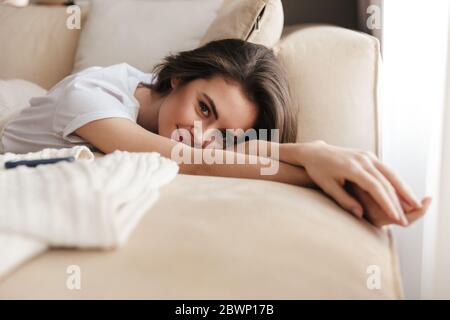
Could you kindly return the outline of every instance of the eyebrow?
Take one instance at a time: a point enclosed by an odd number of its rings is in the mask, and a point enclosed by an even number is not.
[[[214,102],[207,94],[202,92],[201,94],[203,95],[206,100],[208,100],[208,103],[211,105],[212,111],[216,119],[216,121],[219,117],[216,107],[215,103]]]

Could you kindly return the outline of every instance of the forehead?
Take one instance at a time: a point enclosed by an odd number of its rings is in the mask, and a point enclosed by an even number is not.
[[[218,127],[223,128],[236,129],[241,128],[245,130],[253,127],[254,123],[256,122],[258,109],[255,103],[249,100],[244,93],[240,85],[230,80],[225,80],[223,77],[217,76],[210,79],[198,79],[191,82],[191,89],[195,90],[195,93],[200,97],[204,94],[208,95],[214,102],[219,117],[218,121]]]

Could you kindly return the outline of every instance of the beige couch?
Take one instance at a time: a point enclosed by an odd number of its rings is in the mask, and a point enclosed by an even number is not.
[[[314,190],[277,183],[258,180],[181,175],[162,190],[159,201],[144,218],[123,249],[112,251],[50,250],[22,266],[0,282],[0,298],[71,298],[234,299],[312,299],[316,298],[399,299],[403,297],[397,257],[390,229],[376,229],[366,222],[355,219],[329,198]],[[274,49],[289,73],[296,104],[300,109],[299,141],[321,139],[333,144],[374,151],[379,154],[378,107],[377,94],[379,55],[379,43],[368,35],[332,26],[312,25],[286,28]],[[78,33],[71,33],[64,36],[57,47],[48,47],[49,55],[64,51],[65,67],[54,70],[54,66],[63,62],[41,61],[38,67],[49,72],[40,76],[34,64],[11,70],[6,64],[0,65],[0,79],[24,78],[47,88],[69,73],[72,67]],[[21,81],[11,82],[0,80],[0,103],[22,101],[35,93]],[[82,290],[66,289],[66,268],[74,263],[82,269]],[[380,267],[380,289],[369,289],[367,283],[373,265]],[[60,8],[40,6],[34,14],[57,18]],[[9,56],[0,58],[16,62],[14,54],[32,56],[33,52],[13,52],[5,50]],[[11,34],[11,45],[17,46],[17,39]],[[43,32],[41,41],[49,41]],[[0,22],[0,39],[4,31]]]

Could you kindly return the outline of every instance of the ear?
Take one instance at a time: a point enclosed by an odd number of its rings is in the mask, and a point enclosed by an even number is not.
[[[171,80],[171,85],[172,89],[175,89],[177,87],[179,80],[180,79],[176,77],[172,77]]]

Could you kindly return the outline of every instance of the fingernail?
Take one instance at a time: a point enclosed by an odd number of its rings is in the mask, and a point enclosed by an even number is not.
[[[403,224],[404,215],[404,211],[400,203],[400,200],[397,198],[395,202],[395,206],[397,210],[395,211],[396,215],[396,219],[402,223]]]
[[[422,201],[422,208],[426,207],[427,208],[429,207],[431,202],[431,198],[424,198]]]
[[[397,221],[400,221],[401,220],[401,216],[399,211],[398,210],[398,209],[391,208],[392,211],[389,214],[389,216],[393,219]]]
[[[413,207],[417,209],[420,208],[421,208],[422,204],[415,198],[413,198],[411,203],[410,201],[410,203]]]
[[[409,222],[404,215],[402,215],[401,219],[403,226],[408,226],[409,224]]]
[[[359,208],[352,208],[351,210],[353,214],[360,218],[362,218],[362,216],[363,214],[361,209]]]

